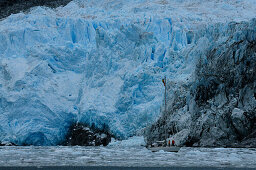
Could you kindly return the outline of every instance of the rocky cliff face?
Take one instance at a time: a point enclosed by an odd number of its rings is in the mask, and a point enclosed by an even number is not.
[[[162,140],[168,137],[175,139],[177,145],[196,146],[215,146],[252,147],[256,147],[256,51],[256,18],[249,22],[237,23],[233,22],[226,25],[217,25],[211,26],[198,32],[196,36],[200,37],[197,42],[204,40],[207,47],[199,54],[199,58],[194,75],[194,80],[190,83],[183,83],[177,84],[169,83],[168,87],[168,107],[167,112],[163,112],[159,120],[145,131],[148,144],[152,143],[157,140]],[[196,42],[194,48],[198,47]],[[224,31],[219,31],[225,28]],[[207,33],[208,36],[203,35]]]
[[[99,146],[101,145],[106,146],[110,143],[111,139],[111,134],[110,134],[108,126],[106,125],[103,126],[103,129],[96,129],[94,124],[92,127],[88,127],[90,126],[84,124],[78,123],[79,124],[74,124],[69,127],[69,130],[66,136],[66,140],[61,144],[68,146],[76,146],[74,145],[83,146]]]

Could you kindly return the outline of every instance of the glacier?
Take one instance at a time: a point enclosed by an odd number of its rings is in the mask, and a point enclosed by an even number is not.
[[[198,60],[203,52],[212,47],[209,28],[216,30],[216,34],[228,29],[228,22],[238,22],[247,21],[256,16],[256,0],[239,1],[206,1],[202,2],[198,0],[184,1],[158,1],[154,0],[148,1],[141,0],[125,1],[91,1],[75,0],[65,6],[54,9],[43,7],[35,7],[24,13],[13,14],[0,20],[0,142],[10,142],[20,145],[57,145],[63,140],[69,126],[74,122],[95,123],[99,128],[105,124],[109,125],[111,132],[121,139],[140,133],[141,129],[156,121],[161,113],[164,90],[161,80],[165,75],[169,82],[175,84],[184,84],[194,81],[195,67]]]

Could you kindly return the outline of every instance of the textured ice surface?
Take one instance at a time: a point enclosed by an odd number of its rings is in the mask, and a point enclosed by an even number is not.
[[[0,158],[0,166],[67,166],[110,166],[133,167],[217,167],[222,168],[226,167],[233,168],[256,168],[256,149],[234,148],[183,148],[177,153],[166,152],[162,151],[156,152],[152,152],[144,147],[133,146],[127,147],[113,146],[103,147],[70,147],[52,146],[48,147],[42,146],[36,147],[0,147],[1,151]]]
[[[212,42],[195,36],[194,32],[207,25],[222,22],[247,20],[256,16],[256,0],[244,1],[202,1],[197,0],[189,1],[138,1],[102,1],[74,1],[64,7],[60,7],[54,10],[48,8],[36,7],[31,12],[12,15],[0,22],[0,141],[19,144],[52,145],[59,143],[63,138],[71,122],[81,122],[94,123],[100,127],[103,123],[107,123],[114,134],[121,137],[127,137],[134,134],[137,130],[157,119],[162,101],[163,91],[161,80],[165,75],[174,82],[189,81],[197,58],[198,51],[203,51]],[[192,48],[196,41],[198,49]],[[207,36],[207,32],[200,34]]]
[[[108,146],[121,147],[135,147],[146,146],[146,144],[143,136],[134,136],[132,137],[131,137],[125,140],[120,140],[122,141],[118,140],[112,139]]]

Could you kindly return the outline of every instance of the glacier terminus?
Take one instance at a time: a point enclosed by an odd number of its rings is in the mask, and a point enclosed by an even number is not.
[[[184,114],[188,108],[195,108],[191,95],[187,93],[186,86],[193,90],[192,83],[198,80],[198,63],[205,64],[212,62],[212,67],[214,71],[214,62],[207,57],[211,49],[220,47],[225,41],[230,43],[246,39],[252,43],[256,42],[256,6],[256,0],[208,0],[204,1],[196,0],[122,0],[118,1],[104,0],[95,1],[91,0],[74,0],[66,5],[55,8],[36,6],[27,11],[14,14],[0,20],[0,142],[5,143],[13,143],[17,145],[58,145],[63,141],[70,125],[77,122],[96,126],[100,128],[106,124],[117,138],[125,139],[131,136],[144,134],[145,128],[161,118],[163,107],[164,88],[161,81],[165,75],[170,87],[168,91],[168,106],[172,108],[179,107],[177,116],[170,119],[179,119],[180,125],[178,129],[180,137],[175,136],[182,145],[183,136],[192,130],[185,123],[192,120],[188,114]],[[243,113],[251,111],[255,115],[256,91],[255,75],[249,83],[244,100],[249,102],[251,106],[235,106],[233,117],[239,128],[239,120],[243,118]],[[174,97],[175,96],[186,96],[187,104],[180,107]],[[153,136],[147,136],[149,140],[154,140],[159,133],[151,130]],[[223,105],[225,101],[219,99],[216,107]],[[251,30],[246,34],[239,34],[241,30]],[[255,63],[255,52],[250,63]],[[244,129],[238,129],[239,132],[244,133]],[[255,67],[250,74],[255,74]],[[216,55],[222,52],[217,50]]]

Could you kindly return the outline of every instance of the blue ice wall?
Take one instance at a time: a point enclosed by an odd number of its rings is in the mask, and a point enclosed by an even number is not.
[[[94,9],[85,4],[79,5],[79,3],[72,2],[66,6],[53,10],[46,8],[38,7],[26,14],[21,13],[10,16],[0,22],[0,133],[0,141],[21,144],[48,145],[55,145],[62,141],[69,125],[73,122],[95,123],[100,128],[104,122],[109,125],[112,132],[117,136],[124,138],[135,134],[141,129],[157,119],[159,115],[162,103],[164,89],[161,80],[166,75],[170,81],[187,81],[193,71],[199,49],[192,49],[193,44],[202,44],[202,51],[207,45],[205,41],[198,41],[199,37],[208,33],[203,33],[199,36],[194,36],[194,31],[190,31],[190,26],[169,17],[151,14],[143,17],[143,10],[133,8],[131,17],[122,17],[107,11],[100,10],[96,13],[90,12]],[[124,4],[114,3],[106,4],[106,8],[118,9]],[[70,14],[78,12],[78,18]],[[82,5],[87,6],[85,11]],[[140,17],[135,16],[140,12]],[[106,15],[111,17],[102,17]]]

